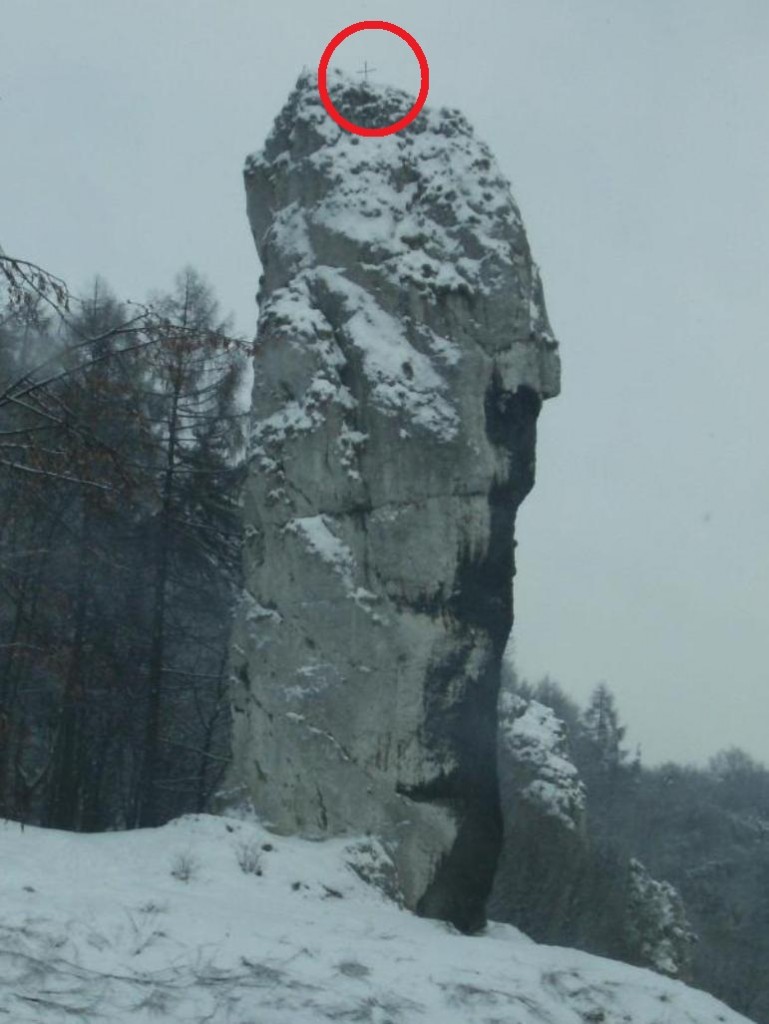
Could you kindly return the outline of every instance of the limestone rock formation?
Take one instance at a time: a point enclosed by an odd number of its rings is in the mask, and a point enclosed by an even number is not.
[[[503,692],[499,702],[500,751],[501,772],[507,772],[507,790],[515,795],[513,813],[523,805],[531,808],[544,817],[552,819],[569,832],[585,833],[586,788],[569,756],[565,725],[551,708],[533,699],[527,700],[513,693]]]
[[[646,966],[672,977],[689,977],[694,944],[698,941],[689,921],[680,893],[671,883],[655,880],[638,859],[630,859],[627,873],[627,902],[625,922],[625,937],[628,947],[628,960]]]
[[[232,783],[246,792],[264,821],[277,831],[313,836],[371,832],[391,844],[406,905],[470,931],[481,925],[502,837],[495,754],[500,660],[511,627],[515,511],[533,484],[536,422],[542,400],[559,392],[559,360],[521,218],[494,158],[458,111],[426,109],[407,130],[384,138],[362,138],[338,128],[321,106],[314,75],[302,75],[260,153],[248,158],[245,171],[249,218],[262,266],[249,468],[244,500],[246,589],[234,636],[234,753]],[[397,89],[361,87],[338,74],[330,84],[335,103],[356,123],[391,123],[412,101]]]
[[[500,694],[499,743],[498,758],[505,839],[488,908],[494,920],[511,922],[537,940],[559,944],[577,941],[580,936],[572,931],[586,889],[585,880],[591,863],[587,831],[585,787],[569,754],[566,727],[550,707],[510,692]]]
[[[488,906],[491,919],[515,925],[536,941],[558,946],[572,946],[648,968],[673,977],[689,979],[695,937],[679,892],[670,883],[653,878],[640,860],[626,859],[591,835],[587,804],[588,792],[571,757],[567,726],[549,706],[511,691],[502,691],[499,703],[499,777],[505,839]]]

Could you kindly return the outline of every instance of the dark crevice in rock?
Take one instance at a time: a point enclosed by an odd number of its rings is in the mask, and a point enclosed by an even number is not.
[[[453,794],[453,781],[451,775],[442,773],[435,778],[426,782],[410,785],[403,783],[396,784],[396,793],[416,802],[424,802],[438,805],[442,802],[449,807],[448,800]]]
[[[251,700],[254,705],[265,715],[270,722],[274,721],[274,716],[256,696],[252,690],[251,693]]]
[[[335,368],[340,382],[352,395],[356,386],[355,374],[349,361],[346,361]],[[341,348],[339,336],[339,331],[334,331],[336,344]]]
[[[433,618],[438,618],[446,613],[446,597],[442,587],[432,592],[424,591],[415,597],[409,597],[394,595],[390,597],[390,602],[396,611],[402,611],[406,610]]]
[[[316,784],[316,790],[318,798],[318,815],[320,828],[325,832],[328,828],[328,815],[326,806],[321,789]]]
[[[421,509],[431,501],[444,501],[450,498],[487,498],[487,491],[465,491],[453,489],[445,493],[433,494],[410,501],[406,500],[382,501],[375,504],[365,495],[342,508],[318,508],[314,514],[323,516],[331,520],[336,520],[361,514],[368,516],[389,509]],[[286,518],[284,525],[295,517],[291,516]]]
[[[237,677],[242,684],[245,691],[248,693],[250,701],[261,710],[270,721],[273,721],[274,717],[267,709],[257,696],[251,680],[250,674],[246,665],[241,665],[237,673]]]
[[[250,692],[251,690],[251,682],[249,673],[246,665],[241,665],[237,674],[240,681],[243,685],[244,689]]]
[[[462,558],[449,608],[469,643],[457,648],[452,656],[432,669],[426,684],[427,720],[432,727],[428,742],[448,743],[458,764],[454,772],[434,784],[432,798],[446,801],[456,812],[460,827],[453,849],[445,856],[417,909],[422,915],[447,919],[464,932],[475,932],[485,925],[485,906],[491,891],[502,842],[502,827],[496,759],[497,715],[501,660],[513,620],[514,525],[517,508],[533,485],[536,424],[541,405],[539,395],[527,388],[505,393],[496,374],[486,394],[486,427],[489,440],[509,453],[509,476],[503,481],[495,481],[488,496],[491,520],[490,542],[484,557]],[[462,686],[463,700],[447,705],[446,694],[455,690],[457,678],[466,674],[468,656],[485,634],[488,652],[478,678]]]
[[[499,662],[502,654],[491,647],[479,677],[471,681],[466,678],[468,660],[478,639],[477,628],[461,624],[470,639],[458,652],[432,668],[428,676],[426,698],[431,706],[426,717],[431,726],[427,744],[437,743],[439,750],[448,748],[449,762],[456,765],[452,773],[437,780],[432,799],[444,802],[454,813],[459,825],[459,832],[452,849],[443,859],[417,908],[422,915],[448,920],[461,930],[470,934],[485,924],[485,906],[491,887],[501,846],[502,830],[495,759],[496,741],[496,696],[499,685]],[[457,677],[465,677],[461,700],[449,703],[447,695],[456,689]],[[424,799],[428,799],[429,787],[425,787]]]
[[[487,437],[492,444],[507,449],[512,455],[526,449],[533,460],[536,435],[536,422],[542,403],[540,396],[531,388],[523,385],[512,391],[504,389],[499,371],[495,368],[485,396],[485,420]],[[533,475],[531,480],[519,500],[523,498],[533,484]]]

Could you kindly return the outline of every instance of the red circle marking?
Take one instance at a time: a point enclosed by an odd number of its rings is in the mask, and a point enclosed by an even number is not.
[[[326,110],[335,122],[347,131],[361,136],[380,137],[396,133],[414,121],[424,106],[429,90],[429,66],[423,50],[415,38],[401,27],[389,22],[377,20],[368,20],[352,24],[338,33],[330,42],[322,54],[318,69],[318,88],[321,99]],[[414,105],[405,116],[393,124],[382,128],[368,128],[357,125],[343,117],[335,107],[329,95],[327,84],[328,67],[333,54],[340,44],[354,34],[367,30],[384,30],[396,35],[409,45],[418,60],[421,76],[420,92]]]

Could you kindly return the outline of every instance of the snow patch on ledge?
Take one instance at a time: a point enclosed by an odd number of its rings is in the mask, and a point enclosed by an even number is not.
[[[299,536],[309,550],[333,570],[340,579],[346,594],[352,601],[376,622],[382,625],[388,624],[386,618],[372,608],[380,602],[379,596],[361,586],[356,586],[354,579],[356,567],[354,555],[350,549],[331,529],[330,518],[321,514],[316,516],[290,519],[284,528],[285,532]]]
[[[292,519],[285,526],[285,532],[294,533],[302,537],[307,547],[338,574],[348,588],[352,590],[355,561],[351,551],[333,532],[329,527],[327,517],[321,515]]]
[[[404,425],[423,429],[444,441],[452,441],[459,433],[459,415],[447,396],[449,387],[437,364],[456,365],[461,355],[454,343],[431,332],[427,342],[435,358],[418,350],[407,339],[401,322],[382,308],[372,293],[352,281],[338,268],[323,266],[298,272],[286,286],[278,289],[263,303],[258,333],[277,337],[282,344],[303,346],[312,356],[316,369],[302,396],[289,399],[271,415],[254,419],[250,440],[251,454],[264,456],[289,436],[318,429],[325,423],[331,405],[336,405],[346,412],[352,412],[358,404],[340,378],[340,370],[354,354],[360,359],[364,376],[369,385],[372,404],[384,415],[403,418]],[[342,306],[337,338],[322,308],[333,302]]]
[[[281,615],[275,610],[261,605],[246,588],[242,593],[242,599],[244,606],[244,614],[247,622],[251,622],[270,621],[277,625],[281,624],[283,620]]]
[[[349,344],[361,353],[364,373],[371,385],[373,402],[384,413],[390,415],[403,414],[408,421],[448,441],[456,437],[459,429],[459,419],[456,411],[445,395],[448,390],[447,383],[428,356],[417,350],[406,338],[401,323],[382,309],[370,292],[349,280],[339,269],[321,266],[317,272],[318,281],[333,295],[342,300],[345,318],[341,329]]]

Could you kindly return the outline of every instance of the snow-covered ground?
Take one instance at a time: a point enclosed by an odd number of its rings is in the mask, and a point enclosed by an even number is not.
[[[480,937],[465,937],[442,923],[421,919],[402,909],[362,877],[388,879],[388,860],[377,844],[365,839],[316,842],[275,836],[251,821],[201,815],[182,818],[162,828],[84,836],[0,822],[0,1020],[15,1024],[205,1022],[216,1024],[312,1024],[329,1020],[378,1024],[582,1024],[734,1024],[745,1019],[706,995],[652,973],[574,951],[536,945],[512,927],[494,924]]]

